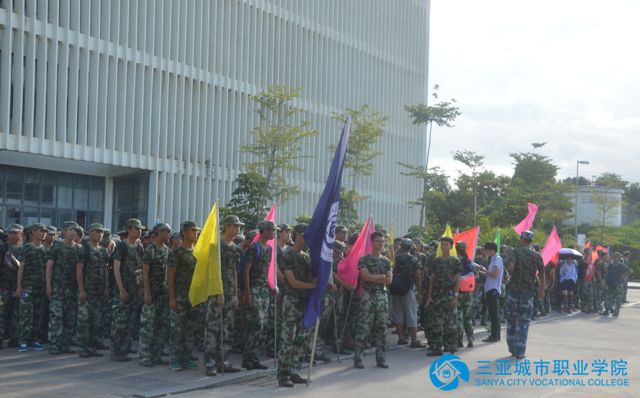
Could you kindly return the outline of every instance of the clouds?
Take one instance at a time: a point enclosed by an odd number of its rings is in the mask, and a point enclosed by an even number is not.
[[[563,177],[575,175],[575,159],[587,159],[592,163],[580,169],[585,177],[608,171],[617,173],[628,179],[640,181],[640,29],[637,18],[640,14],[640,2],[632,0],[619,0],[607,3],[575,0],[526,2],[499,0],[432,0],[430,50],[430,83],[440,85],[440,99],[456,98],[463,114],[450,131],[434,129],[432,152],[432,165],[440,165],[453,174],[459,167],[450,159],[452,150],[469,148],[487,156],[486,166],[497,172],[512,173],[512,165],[507,153],[531,150],[530,142],[549,141],[542,153],[552,158],[561,168],[559,174]]]

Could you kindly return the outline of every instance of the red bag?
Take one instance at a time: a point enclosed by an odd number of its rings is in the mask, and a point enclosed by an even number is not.
[[[473,292],[475,291],[475,273],[471,272],[466,276],[461,277],[460,282],[460,286],[459,290],[464,293]]]

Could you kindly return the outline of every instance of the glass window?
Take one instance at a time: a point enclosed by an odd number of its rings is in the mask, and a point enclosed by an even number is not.
[[[69,210],[65,209],[63,210],[57,210],[57,221],[58,225],[62,226],[62,224],[66,221],[75,221],[74,213],[73,210]]]
[[[43,223],[48,226],[52,225],[55,226],[61,224],[56,221],[55,216],[55,211],[54,209],[46,208],[41,208],[40,211],[40,222]]]
[[[4,193],[5,181],[5,167],[1,166],[0,167],[0,203],[4,202],[4,197],[5,197]],[[0,224],[0,225],[4,225],[5,224]]]
[[[23,172],[21,169],[11,167],[6,169],[6,203],[21,204],[22,198]]]
[[[89,201],[89,208],[93,210],[104,210],[104,178],[91,178],[91,187]]]
[[[9,223],[6,222],[5,213],[5,207],[1,206],[0,207],[0,226],[7,227],[8,227]]]
[[[57,206],[63,208],[73,208],[73,176],[66,174],[58,174],[57,197]]]
[[[90,177],[86,176],[76,176],[75,180],[74,189],[74,193],[73,208],[88,209],[88,205],[90,182]]]
[[[102,212],[98,212],[92,211],[89,215],[88,222],[89,224],[94,223],[99,223],[104,224],[104,217]]]
[[[29,226],[34,224],[40,222],[39,215],[39,209],[36,207],[25,207],[23,210],[23,216],[22,218],[24,227],[25,226]]]
[[[72,219],[75,221],[81,226],[82,226],[86,229],[88,227],[89,223],[87,222],[88,218],[88,216],[87,218],[88,212],[83,210],[76,210],[76,216]]]
[[[21,223],[21,215],[22,213],[20,208],[16,207],[8,207],[6,213],[6,225],[8,225],[16,223]]]
[[[24,174],[24,204],[33,205],[39,205],[40,197],[40,175],[37,170],[27,169]]]
[[[51,173],[43,173],[41,179],[41,205],[48,206],[56,206],[56,178],[55,174]]]

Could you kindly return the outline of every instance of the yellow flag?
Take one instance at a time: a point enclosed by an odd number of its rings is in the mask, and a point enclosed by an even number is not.
[[[220,234],[218,214],[218,206],[217,201],[213,206],[209,215],[204,225],[194,249],[193,254],[197,260],[189,292],[189,298],[192,306],[195,306],[206,301],[211,295],[219,295],[223,293],[221,273],[220,242]]]
[[[447,224],[446,228],[442,236],[443,237],[449,237],[453,239],[453,235],[450,226]],[[438,257],[442,256],[441,244],[439,241],[438,246],[436,253],[436,257]],[[451,256],[457,256],[457,253],[454,245],[451,250],[450,253]]]

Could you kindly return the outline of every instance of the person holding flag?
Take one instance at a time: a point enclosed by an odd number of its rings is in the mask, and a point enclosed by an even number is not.
[[[233,367],[230,361],[225,360],[225,355],[229,351],[234,328],[234,318],[235,312],[238,307],[237,292],[237,268],[240,258],[240,253],[233,240],[239,233],[240,228],[245,225],[234,215],[227,215],[223,221],[222,238],[218,239],[219,245],[211,245],[211,251],[210,256],[215,257],[220,256],[220,265],[223,294],[209,297],[207,303],[207,311],[205,321],[205,348],[204,355],[205,373],[209,376],[214,376],[219,372],[226,373],[237,372],[241,370]]]
[[[261,237],[248,247],[244,255],[243,282],[243,290],[240,296],[240,302],[244,325],[244,347],[242,367],[248,369],[267,369],[267,366],[259,362],[258,353],[260,348],[261,336],[267,323],[268,310],[270,293],[267,282],[269,267],[271,261],[272,249],[266,242],[275,238],[276,226],[273,221],[263,220],[257,225]]]

